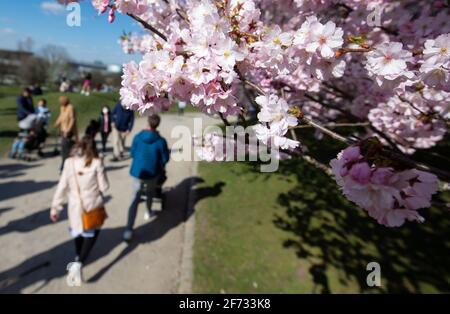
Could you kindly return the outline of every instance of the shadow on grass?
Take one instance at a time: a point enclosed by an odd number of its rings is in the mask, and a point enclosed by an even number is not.
[[[435,207],[421,212],[427,221],[422,224],[411,222],[399,228],[389,228],[379,225],[361,209],[355,206],[342,197],[333,180],[319,171],[301,162],[293,162],[285,165],[296,173],[298,182],[295,188],[279,196],[279,202],[286,210],[286,214],[278,215],[274,221],[275,225],[292,235],[284,242],[285,246],[296,250],[298,257],[309,261],[311,274],[318,292],[327,293],[332,292],[327,273],[331,267],[338,271],[340,284],[347,285],[356,282],[360,292],[375,291],[366,285],[366,265],[371,262],[378,262],[381,267],[382,286],[376,289],[381,292],[397,293],[412,292],[428,292],[434,290],[445,292],[450,292],[450,257],[449,253],[450,243],[449,236],[450,218],[447,210]]]
[[[5,116],[5,115],[16,116],[17,112],[17,109],[13,107],[8,107],[6,108],[0,108],[0,115]],[[1,99],[1,95],[0,97]]]
[[[286,248],[294,249],[299,258],[307,261],[308,270],[314,283],[313,293],[331,293],[341,291],[356,290],[360,292],[386,292],[390,293],[425,292],[450,292],[450,216],[447,207],[434,207],[419,211],[425,219],[425,223],[408,222],[400,228],[389,228],[379,225],[362,209],[345,199],[332,178],[301,160],[289,160],[281,163],[278,172],[283,175],[284,179],[295,183],[295,187],[288,191],[279,195],[278,202],[285,210],[273,218],[276,227],[288,232],[291,236],[283,243]],[[319,141],[312,136],[312,132],[304,131],[301,136],[302,142],[307,144],[310,153],[323,163],[328,164],[343,147],[339,144],[326,139]],[[378,262],[381,267],[381,276],[382,286],[377,288],[368,287],[366,281],[367,276],[366,265],[371,262]],[[447,192],[438,194],[434,199],[439,203],[449,202],[449,196]],[[259,164],[248,164],[249,172],[259,172]],[[434,165],[445,169],[445,162],[435,158]],[[449,147],[442,142],[442,147]]]
[[[18,133],[18,130],[8,130],[4,131],[0,131],[0,137],[9,138],[13,138],[17,137]]]

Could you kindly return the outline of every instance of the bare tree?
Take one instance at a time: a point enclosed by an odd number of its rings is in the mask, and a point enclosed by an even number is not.
[[[24,84],[42,84],[46,83],[48,76],[48,71],[49,64],[45,59],[37,57],[31,57],[22,63],[18,70],[18,74]]]
[[[0,84],[4,83],[5,78],[6,76],[7,68],[6,64],[1,61],[0,62]]]
[[[24,40],[22,40],[18,41],[17,45],[17,49],[20,51],[32,52],[34,45],[34,40],[30,37],[28,37]]]
[[[66,49],[63,47],[55,45],[45,45],[41,50],[39,54],[44,60],[46,60],[49,66],[47,70],[48,74],[48,78],[52,81],[56,81],[59,76],[63,73],[67,71],[69,62],[70,61],[70,57]]]

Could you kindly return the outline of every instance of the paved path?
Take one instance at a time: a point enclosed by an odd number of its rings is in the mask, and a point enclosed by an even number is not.
[[[168,180],[165,187],[169,189],[167,209],[148,222],[143,221],[143,203],[138,214],[134,241],[129,245],[122,242],[121,238],[130,200],[131,188],[128,173],[130,160],[111,164],[109,155],[105,161],[111,185],[107,198],[108,202],[106,206],[110,216],[89,259],[90,263],[84,268],[84,278],[89,282],[81,287],[68,287],[65,280],[65,267],[74,257],[73,241],[67,232],[68,224],[65,214],[61,221],[54,224],[49,221],[49,207],[58,177],[57,169],[60,161],[59,157],[48,158],[30,163],[0,160],[0,293],[18,292],[27,293],[174,293],[180,291],[189,292],[191,280],[191,253],[193,216],[188,209],[190,191],[197,181],[196,176],[196,163],[187,161],[177,162],[171,160],[168,166]],[[218,121],[197,114],[187,114],[183,117],[172,115],[163,115],[161,132],[168,140],[170,146],[176,142],[175,148],[186,142],[187,137],[182,140],[170,137],[174,126],[183,125],[192,130],[194,117],[201,116],[204,126],[213,124]],[[145,119],[139,119],[134,130],[139,131],[145,124]],[[178,151],[173,153],[173,157],[182,153]]]

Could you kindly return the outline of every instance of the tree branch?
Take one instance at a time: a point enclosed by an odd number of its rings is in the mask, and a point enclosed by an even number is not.
[[[229,126],[231,125],[227,119],[226,119],[222,113],[219,113],[219,115],[222,121],[225,125],[225,126]]]
[[[322,125],[323,127],[330,128],[350,127],[366,127],[370,126],[370,123],[368,122],[358,122],[354,123],[330,123]],[[313,126],[309,125],[299,125],[292,128],[295,129],[300,129],[309,128],[313,128]]]
[[[154,27],[139,17],[133,14],[127,13],[127,15],[131,17],[133,19],[138,22],[145,28],[151,31],[157,35],[162,39],[165,41],[167,41],[167,36],[162,33]]]
[[[405,156],[396,152],[384,149],[383,152],[386,157],[396,160],[404,164],[414,168],[432,173],[436,175],[441,179],[445,181],[450,182],[450,173],[440,169],[420,163]],[[330,137],[348,145],[356,144],[356,141],[344,137],[330,130],[318,123],[308,118],[301,116],[300,118],[303,122],[312,127],[319,130]],[[258,86],[248,80],[244,80],[248,86],[254,87],[257,92],[261,90]],[[264,93],[261,94],[265,95]]]

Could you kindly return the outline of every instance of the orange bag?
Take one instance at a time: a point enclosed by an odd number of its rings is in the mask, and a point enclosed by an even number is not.
[[[75,169],[74,161],[72,159],[72,164],[74,176],[76,184],[78,194],[80,199],[80,203],[82,210],[82,222],[84,231],[98,229],[103,225],[105,221],[108,217],[106,211],[104,207],[93,209],[86,211],[81,195],[80,189],[77,177],[77,173]]]

